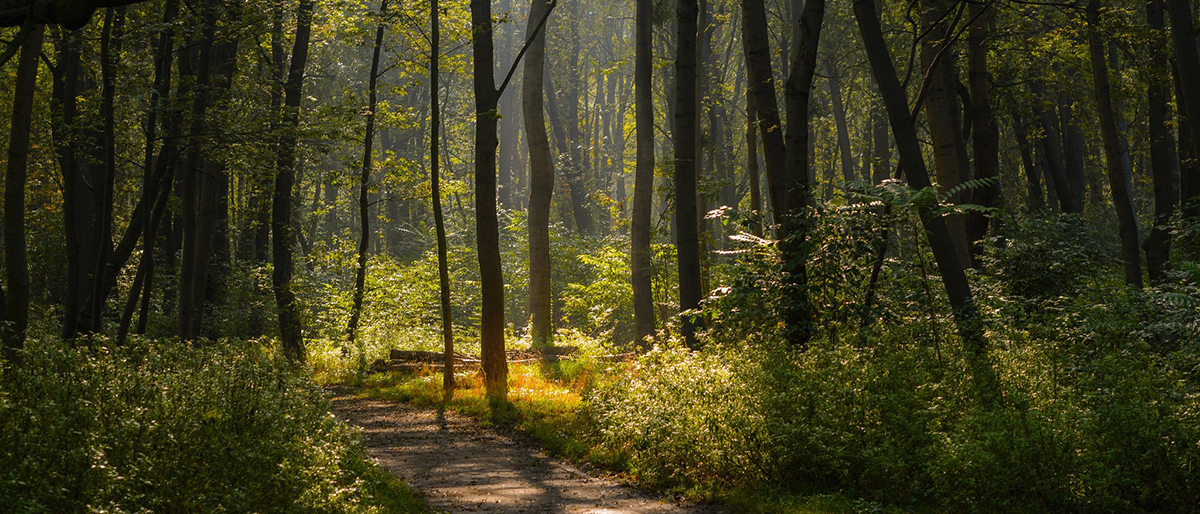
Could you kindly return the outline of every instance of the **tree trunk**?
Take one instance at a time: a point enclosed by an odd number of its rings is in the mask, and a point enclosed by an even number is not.
[[[747,170],[749,186],[751,226],[752,233],[757,236],[762,237],[763,233],[762,226],[762,206],[757,134],[756,130],[757,120],[753,92],[747,89],[746,107],[747,123],[746,128],[747,162]]]
[[[369,218],[370,199],[369,195],[370,175],[372,164],[372,149],[375,133],[375,112],[377,108],[377,86],[379,71],[379,63],[386,23],[388,0],[381,0],[380,9],[378,15],[379,19],[373,48],[372,61],[368,83],[368,101],[362,163],[360,174],[359,197],[360,237],[359,241],[353,305],[347,331],[350,344],[353,345],[356,340],[358,327],[362,309],[367,269],[367,254],[371,236]]]
[[[840,77],[834,59],[830,56],[825,63],[831,102],[837,131],[837,138],[841,168],[844,182],[848,184],[856,179],[855,175],[850,138],[847,122],[847,118],[842,96]]]
[[[471,24],[476,123],[475,156],[476,231],[481,283],[481,350],[487,395],[495,401],[507,401],[507,364],[505,352],[504,313],[504,287],[501,263],[497,209],[496,159],[498,119],[497,102],[498,93],[494,82],[493,59],[492,22],[490,0],[470,0]]]
[[[1169,127],[1168,114],[1169,90],[1160,83],[1158,77],[1167,77],[1170,71],[1169,57],[1165,52],[1152,51],[1150,66],[1156,74],[1147,87],[1149,149],[1154,191],[1155,211],[1154,223],[1144,244],[1147,268],[1151,282],[1158,282],[1164,279],[1164,272],[1169,264],[1171,241],[1170,224],[1178,205],[1178,163],[1174,148],[1176,143]],[[1164,5],[1163,0],[1147,0],[1146,5],[1147,22],[1150,28],[1156,32],[1165,30]]]
[[[285,353],[294,363],[304,363],[305,356],[300,315],[295,293],[292,288],[292,276],[294,269],[291,241],[295,228],[292,219],[292,191],[295,179],[297,142],[303,82],[308,55],[314,0],[300,0],[297,12],[297,29],[287,81],[284,88],[284,107],[283,132],[278,149],[275,186],[273,195],[272,218],[274,265],[272,279],[278,311],[281,342]]]
[[[656,325],[652,288],[651,237],[655,150],[654,134],[652,42],[653,32],[653,0],[637,0],[635,75],[635,103],[636,161],[634,192],[631,226],[631,268],[635,321],[635,338],[644,349],[647,345],[646,338],[653,335]]]
[[[529,294],[532,344],[536,347],[551,346],[553,335],[549,222],[554,183],[554,165],[549,144],[543,107],[545,55],[545,33],[534,34],[537,24],[549,8],[549,0],[533,0],[529,9],[526,37],[533,36],[524,63],[522,91],[524,124],[530,159],[529,225]]]
[[[37,86],[38,64],[43,39],[44,25],[37,24],[28,33],[21,46],[13,95],[12,118],[5,183],[3,222],[3,247],[7,298],[0,334],[6,360],[12,363],[20,363],[28,322],[30,299],[30,282],[26,248],[25,203],[25,187],[27,176],[34,97]]]
[[[962,119],[955,87],[957,74],[955,68],[953,58],[938,58],[938,54],[943,51],[952,56],[949,50],[942,49],[952,35],[946,21],[941,15],[947,10],[943,0],[922,0],[922,22],[928,34],[922,42],[921,53],[922,65],[932,77],[928,82],[924,104],[933,151],[934,165],[939,191],[944,194],[962,183],[971,179],[970,163],[967,156]],[[964,215],[952,215],[945,218],[954,247],[962,266],[970,266],[971,260]],[[969,203],[969,192],[960,192],[947,200],[953,204]]]
[[[675,197],[675,220],[677,239],[679,296],[682,316],[682,334],[688,347],[694,349],[700,348],[695,334],[698,324],[698,317],[688,313],[699,308],[702,293],[700,279],[701,272],[699,230],[697,211],[697,182],[698,172],[696,159],[698,114],[696,109],[697,93],[696,84],[698,67],[697,34],[698,5],[696,0],[679,0],[677,11],[677,37],[674,147],[675,169],[674,177]]]
[[[959,334],[962,338],[967,361],[971,370],[975,390],[985,407],[993,405],[1000,400],[999,382],[988,358],[988,347],[979,313],[963,268],[944,220],[934,212],[933,207],[927,205],[920,208],[920,214],[951,305]],[[912,187],[923,189],[931,185],[905,92],[898,79],[882,31],[873,0],[860,0],[854,3],[854,10],[868,59],[888,112],[901,163]]]
[[[973,20],[969,29],[968,44],[969,67],[970,110],[974,136],[972,140],[973,148],[974,179],[996,179],[992,183],[972,190],[973,203],[983,207],[994,207],[999,203],[1000,188],[998,169],[998,153],[999,141],[991,103],[986,42],[989,36],[990,13],[985,12],[991,5],[970,4],[970,14]],[[986,236],[990,222],[990,215],[973,211],[966,219],[966,232],[971,254],[971,265],[976,268],[982,268],[982,247],[979,242]]]
[[[774,223],[781,226],[788,211],[786,202],[785,151],[781,124],[775,92],[775,79],[772,72],[766,12],[763,0],[744,0],[742,4],[743,42],[750,88],[753,92],[757,120],[762,140],[768,187]],[[786,235],[780,232],[779,236],[782,240]]]
[[[1133,203],[1131,182],[1122,155],[1123,146],[1117,125],[1110,85],[1105,47],[1099,32],[1100,14],[1100,0],[1089,0],[1087,7],[1089,52],[1092,68],[1101,133],[1105,150],[1106,165],[1112,199],[1117,214],[1124,266],[1126,285],[1141,289],[1143,284],[1141,270],[1138,227]]]
[[[1176,91],[1177,103],[1181,118],[1187,118],[1180,123],[1180,147],[1187,150],[1180,176],[1183,193],[1181,200],[1184,217],[1189,221],[1195,221],[1200,215],[1200,177],[1195,174],[1200,168],[1194,161],[1200,158],[1200,125],[1196,124],[1200,117],[1200,93],[1195,85],[1200,84],[1200,56],[1197,51],[1192,12],[1189,0],[1166,0],[1166,5],[1171,21],[1171,35],[1174,43],[1178,81]],[[1191,237],[1187,245],[1193,253],[1200,244]]]
[[[1082,213],[1082,205],[1072,193],[1073,186],[1065,168],[1065,160],[1059,123],[1051,110],[1035,103],[1034,112],[1043,130],[1041,145],[1045,162],[1061,212],[1066,213]],[[1041,99],[1047,96],[1042,82],[1034,80],[1030,84],[1031,91],[1036,99]]]
[[[439,61],[440,47],[439,0],[431,0],[431,47],[429,72],[430,76],[430,163],[431,195],[437,241],[440,304],[444,350],[443,375],[443,394],[446,401],[452,399],[455,387],[454,370],[454,338],[448,265],[448,248],[441,200],[439,154],[439,133],[441,108],[439,102]]]
[[[813,80],[815,76],[820,37],[825,8],[825,0],[808,0],[799,16],[792,62],[785,90],[788,125],[786,133],[786,179],[788,184],[786,203],[789,208],[784,223],[790,226],[780,244],[784,267],[789,279],[787,300],[783,310],[790,345],[799,348],[806,347],[814,331],[815,312],[809,296],[807,274],[808,253],[806,239],[811,227],[808,208],[812,203],[811,188],[813,181],[811,146],[813,141],[809,113]]]
[[[1020,115],[1015,107],[1011,112],[1011,119],[1013,131],[1021,158],[1022,166],[1026,178],[1028,192],[1027,205],[1030,212],[1035,213],[1041,212],[1045,207],[1045,199],[1042,188],[1041,179],[1042,173],[1033,157],[1033,149],[1029,143],[1024,119]]]

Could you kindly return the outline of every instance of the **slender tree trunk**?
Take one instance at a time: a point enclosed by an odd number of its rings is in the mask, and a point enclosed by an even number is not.
[[[689,348],[696,349],[700,347],[695,334],[698,324],[698,317],[687,313],[699,308],[702,293],[700,279],[701,272],[699,230],[697,211],[697,182],[698,170],[696,158],[698,114],[696,110],[697,90],[696,86],[698,66],[697,37],[698,4],[696,0],[679,0],[677,12],[677,36],[674,152],[675,156],[675,225],[678,239],[677,243],[680,310],[682,314],[682,333]]]
[[[766,12],[763,0],[742,0],[743,42],[750,88],[753,93],[757,120],[761,134],[769,194],[774,224],[781,226],[788,211],[786,201],[787,180],[785,176],[785,150],[775,89],[775,79],[772,71]],[[787,235],[781,231],[778,238],[783,239]]]
[[[963,129],[963,123],[955,87],[957,74],[952,58],[937,58],[938,53],[951,51],[942,49],[956,27],[948,27],[949,21],[941,17],[947,8],[943,0],[922,0],[922,22],[928,34],[922,43],[921,52],[922,65],[932,77],[928,82],[924,106],[933,148],[934,165],[939,191],[945,193],[963,182],[970,180],[971,171],[967,153]],[[971,258],[966,231],[966,218],[957,214],[946,218],[945,222],[949,229],[956,253],[964,267],[970,265]],[[969,203],[968,191],[953,196],[949,201],[956,204]]]
[[[455,387],[454,370],[454,338],[448,265],[448,248],[441,200],[439,154],[439,133],[441,108],[439,102],[439,69],[440,45],[439,0],[431,0],[431,48],[429,72],[430,76],[430,171],[432,204],[437,242],[440,303],[444,349],[443,374],[443,392],[445,401],[452,399]]]
[[[631,268],[635,321],[635,337],[644,349],[647,345],[646,338],[653,335],[656,325],[652,287],[651,242],[653,179],[655,155],[654,140],[653,73],[652,57],[653,49],[653,0],[637,0],[635,75],[635,105],[636,159],[634,194],[631,224]]]
[[[183,236],[179,280],[180,284],[178,334],[182,340],[188,341],[198,337],[198,312],[203,306],[197,305],[198,289],[202,291],[203,283],[198,281],[200,253],[208,250],[208,245],[201,242],[200,231],[200,190],[205,157],[202,134],[205,130],[205,122],[209,105],[211,66],[216,17],[212,12],[212,5],[206,5],[202,10],[202,28],[197,52],[186,51],[182,53],[180,66],[196,70],[188,155],[181,183],[182,206],[180,210],[183,228]]]
[[[781,251],[790,289],[784,310],[789,342],[794,347],[805,349],[814,331],[815,312],[809,296],[807,266],[808,259],[807,236],[811,228],[808,207],[812,204],[811,187],[813,182],[811,146],[813,141],[809,115],[813,80],[816,72],[818,50],[825,8],[825,0],[807,0],[799,16],[795,46],[785,90],[788,125],[786,136],[786,178],[788,183],[786,204],[789,208],[784,224],[790,225],[786,237],[781,239]]]
[[[974,178],[978,180],[995,179],[993,183],[972,190],[973,203],[985,207],[994,207],[999,203],[1000,187],[998,177],[999,141],[991,103],[986,42],[989,36],[990,13],[985,12],[991,5],[970,4],[969,10],[972,20],[968,37],[970,109],[974,137],[972,138],[973,150]],[[973,212],[966,218],[966,232],[971,254],[971,266],[981,268],[983,264],[981,259],[983,248],[979,243],[986,236],[991,220],[988,214]]]
[[[1129,176],[1126,170],[1122,156],[1123,145],[1118,130],[1109,80],[1105,47],[1099,32],[1100,14],[1100,0],[1089,0],[1087,7],[1089,52],[1091,61],[1101,133],[1105,149],[1106,165],[1112,199],[1117,214],[1124,266],[1126,285],[1140,289],[1143,285],[1141,270],[1138,227]]]
[[[830,96],[836,127],[840,161],[844,182],[848,184],[855,179],[854,166],[846,113],[842,95],[840,76],[833,57],[828,57],[825,62]]]
[[[171,88],[175,30],[172,25],[179,11],[178,0],[168,0],[164,5],[163,20],[155,55],[155,74],[150,104],[144,128],[145,135],[144,170],[142,201],[143,205],[150,205],[156,195],[162,197],[162,208],[156,201],[154,209],[146,209],[142,237],[143,249],[134,285],[128,296],[118,329],[118,342],[123,343],[132,323],[132,317],[140,296],[144,298],[143,304],[148,306],[153,289],[154,255],[159,218],[169,195],[170,181],[162,182],[158,166],[163,166],[175,157],[166,155],[166,151],[174,147],[169,141],[163,145],[163,154],[156,156],[157,135],[159,114],[163,110]],[[148,187],[156,181],[160,181],[155,188]]]
[[[533,33],[538,29],[536,25],[550,6],[548,0],[533,0],[529,10],[526,37],[533,37],[525,58],[522,90],[524,123],[530,158],[529,227],[529,292],[532,344],[536,347],[551,346],[553,336],[549,221],[554,184],[554,170],[543,108],[545,49],[545,33]]]
[[[65,341],[74,338],[77,333],[80,314],[90,288],[89,273],[84,270],[94,269],[95,254],[92,240],[97,237],[92,229],[91,203],[86,190],[84,172],[86,159],[80,157],[80,147],[76,122],[80,66],[80,34],[76,31],[65,33],[59,43],[57,65],[54,70],[53,110],[54,116],[51,126],[63,182],[62,202],[65,243],[67,255],[67,273],[61,336]]]
[[[932,206],[922,206],[919,211],[952,308],[957,328],[962,339],[975,390],[985,406],[992,406],[1000,400],[999,382],[988,358],[988,347],[979,313],[963,268],[944,220],[934,212]],[[875,0],[859,0],[854,3],[854,10],[868,59],[888,112],[901,163],[912,187],[920,189],[930,187],[931,183],[904,90],[897,77],[875,8]]]
[[[880,184],[891,176],[891,161],[887,114],[876,109],[873,113],[873,140],[874,148],[872,160],[872,168],[871,181],[875,184]]]
[[[1065,213],[1082,213],[1082,204],[1077,202],[1072,192],[1071,181],[1065,168],[1065,161],[1059,122],[1050,110],[1035,104],[1034,109],[1034,114],[1038,119],[1043,131],[1041,142],[1042,151],[1056,197],[1061,211]],[[1045,98],[1046,94],[1044,87],[1039,81],[1032,81],[1030,85],[1031,91],[1037,99]]]
[[[369,218],[370,196],[369,198],[370,175],[372,164],[372,149],[375,133],[375,112],[377,108],[377,86],[379,71],[379,64],[386,24],[388,0],[381,0],[378,24],[375,37],[372,61],[368,83],[368,102],[359,189],[360,242],[359,240],[353,305],[347,331],[350,344],[355,342],[362,309],[367,269],[367,254],[371,236]]]
[[[1155,208],[1154,223],[1143,245],[1146,256],[1147,268],[1151,282],[1158,282],[1164,279],[1164,271],[1168,267],[1171,243],[1170,222],[1178,207],[1178,163],[1174,148],[1176,143],[1169,127],[1168,115],[1169,89],[1163,86],[1156,77],[1167,77],[1170,71],[1168,55],[1164,52],[1152,51],[1150,66],[1156,72],[1147,89],[1149,148],[1154,190]],[[1153,31],[1165,31],[1164,0],[1147,0],[1146,5],[1147,22]]]
[[[470,0],[476,123],[475,155],[476,231],[482,295],[481,316],[481,350],[486,389],[489,397],[497,401],[507,401],[507,368],[505,351],[504,316],[504,287],[499,246],[496,181],[496,151],[498,144],[498,93],[494,82],[493,61],[493,33],[490,0]]]
[[[20,363],[28,323],[30,299],[30,281],[26,250],[25,197],[34,96],[37,87],[38,63],[43,39],[44,25],[37,24],[27,34],[21,46],[14,90],[5,182],[3,224],[3,248],[5,269],[6,291],[4,318],[0,320],[0,340],[3,344],[5,359],[12,363]]]
[[[1181,201],[1184,217],[1191,221],[1200,216],[1200,208],[1195,204],[1200,203],[1200,177],[1194,174],[1200,167],[1194,161],[1200,158],[1200,126],[1197,122],[1200,118],[1200,90],[1196,89],[1200,81],[1200,56],[1197,49],[1190,2],[1186,0],[1166,0],[1167,10],[1171,20],[1171,32],[1174,45],[1178,78],[1177,97],[1181,117],[1180,146],[1187,149],[1185,162],[1181,169],[1181,182],[1184,186]],[[1193,236],[1188,242],[1189,250],[1193,251],[1200,245]]]
[[[1032,147],[1029,142],[1024,119],[1020,115],[1015,107],[1011,113],[1013,131],[1021,157],[1022,167],[1026,178],[1028,191],[1027,204],[1030,212],[1037,213],[1042,211],[1045,207],[1045,203],[1041,180],[1042,173],[1033,157]]]
[[[292,219],[292,193],[296,171],[296,151],[303,82],[308,55],[314,0],[300,0],[297,12],[297,27],[288,76],[284,89],[284,117],[282,125],[284,132],[279,144],[273,200],[272,219],[274,266],[272,279],[279,316],[280,337],[284,352],[292,362],[304,363],[305,353],[300,315],[295,293],[292,288],[292,276],[294,269],[291,240],[295,228]]]
[[[762,237],[763,233],[762,222],[762,206],[757,131],[757,120],[753,92],[747,88],[746,108],[747,122],[746,130],[747,158],[747,170],[749,186],[751,225],[752,233],[757,236]]]

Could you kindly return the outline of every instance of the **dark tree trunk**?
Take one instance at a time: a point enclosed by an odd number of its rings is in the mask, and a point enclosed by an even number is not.
[[[199,328],[198,321],[202,305],[197,305],[204,284],[198,278],[201,268],[199,264],[200,254],[209,250],[209,245],[202,243],[200,235],[200,192],[205,156],[202,137],[209,104],[212,52],[215,35],[215,17],[210,6],[205,6],[201,15],[203,23],[197,52],[185,51],[181,54],[180,68],[195,69],[195,91],[193,97],[188,155],[182,175],[181,188],[182,205],[180,209],[183,236],[179,278],[179,301],[178,334],[181,339],[187,341],[197,337]]]
[[[781,226],[788,211],[786,201],[787,180],[785,176],[785,150],[775,89],[775,79],[772,71],[766,12],[763,0],[744,0],[742,4],[743,42],[750,89],[753,93],[755,110],[762,141],[768,188],[774,224]],[[780,240],[787,234],[779,233]]]
[[[1117,214],[1121,243],[1126,285],[1140,289],[1143,285],[1141,270],[1138,227],[1133,201],[1129,174],[1124,164],[1122,153],[1123,146],[1116,119],[1108,74],[1106,48],[1099,31],[1100,0],[1089,0],[1087,7],[1089,50],[1102,138],[1104,146],[1107,172],[1112,199]]]
[[[454,371],[454,338],[448,265],[448,248],[441,200],[439,154],[439,133],[441,108],[439,102],[439,59],[440,47],[439,0],[431,0],[431,22],[430,85],[430,171],[432,204],[437,241],[440,305],[444,348],[443,375],[443,394],[446,401],[451,400],[455,388]]]
[[[891,161],[887,114],[876,109],[873,113],[873,138],[874,148],[872,160],[872,167],[871,182],[879,185],[891,175]]]
[[[1027,206],[1030,212],[1037,213],[1042,211],[1045,207],[1045,198],[1041,184],[1042,171],[1033,157],[1033,149],[1030,145],[1024,119],[1020,115],[1015,107],[1011,112],[1011,119],[1013,131],[1021,158],[1022,166],[1026,179],[1028,192],[1027,201]]]
[[[1154,191],[1155,212],[1154,223],[1143,245],[1150,282],[1163,281],[1165,271],[1169,264],[1171,241],[1170,223],[1178,205],[1178,166],[1174,137],[1169,127],[1168,103],[1170,98],[1169,89],[1163,86],[1157,77],[1167,77],[1171,71],[1167,53],[1154,51],[1150,59],[1150,66],[1156,74],[1147,87],[1149,149]],[[1149,28],[1156,31],[1165,31],[1164,5],[1163,0],[1148,0],[1145,5]]]
[[[532,344],[536,347],[551,346],[553,336],[549,221],[554,184],[553,158],[551,153],[543,108],[545,55],[545,37],[543,33],[533,34],[537,29],[536,25],[548,10],[550,3],[546,0],[533,0],[529,10],[526,35],[533,38],[525,57],[522,91],[524,123],[530,158],[529,227],[529,294]]]
[[[44,25],[38,24],[29,31],[21,45],[13,96],[12,114],[5,180],[3,223],[3,245],[6,293],[4,317],[0,321],[0,340],[3,344],[5,359],[13,363],[20,363],[28,322],[30,299],[30,282],[26,251],[25,200],[25,187],[27,176],[34,95],[37,86],[38,64],[43,39]]]
[[[700,347],[696,337],[698,317],[687,313],[698,308],[702,297],[699,228],[697,210],[697,186],[698,168],[696,159],[698,114],[696,110],[697,92],[696,86],[698,66],[697,37],[698,6],[696,0],[679,0],[677,12],[677,37],[674,148],[675,223],[677,236],[679,295],[682,318],[682,334],[688,347],[694,349]]]
[[[952,308],[956,324],[972,374],[975,390],[984,405],[991,406],[1000,400],[999,382],[988,358],[988,347],[978,309],[974,302],[969,284],[944,220],[934,212],[932,206],[920,207],[920,214]],[[901,163],[911,186],[919,189],[931,186],[924,159],[904,90],[897,77],[875,8],[874,0],[860,0],[854,3],[854,10],[868,59],[888,112]]]
[[[807,238],[811,223],[807,208],[812,204],[811,191],[813,180],[811,148],[813,141],[809,115],[812,85],[816,70],[820,36],[825,8],[825,0],[807,0],[799,17],[797,36],[785,92],[788,123],[786,146],[787,214],[783,223],[789,226],[786,237],[781,238],[781,252],[789,282],[788,299],[783,309],[790,345],[799,348],[806,347],[814,331],[815,312],[809,296],[807,268],[808,259]]]
[[[476,124],[475,154],[476,234],[481,278],[481,350],[487,395],[494,400],[506,402],[508,369],[505,352],[504,316],[504,288],[499,241],[496,182],[496,152],[498,144],[498,92],[494,83],[493,61],[492,22],[490,0],[470,0]]]
[[[67,258],[66,291],[61,336],[65,340],[73,339],[78,331],[79,317],[92,283],[88,278],[94,269],[95,250],[91,199],[87,191],[84,173],[87,158],[81,157],[81,144],[76,123],[80,76],[80,34],[73,30],[60,38],[57,62],[54,72],[52,133],[55,141],[55,148],[63,179],[63,219]]]
[[[938,58],[939,53],[952,51],[943,47],[947,44],[946,39],[951,37],[949,21],[942,16],[947,8],[943,0],[922,0],[922,22],[928,34],[922,42],[921,53],[922,64],[932,78],[928,82],[924,104],[929,133],[933,148],[934,167],[939,191],[943,194],[962,183],[971,179],[971,172],[958,97],[955,87],[957,74],[953,58]],[[965,216],[951,215],[945,219],[956,252],[963,267],[971,265],[971,256],[967,237]],[[953,204],[969,203],[969,192],[964,191],[947,199]]]
[[[631,224],[631,268],[635,321],[635,338],[645,348],[645,339],[654,334],[656,323],[652,289],[651,246],[652,206],[654,163],[655,158],[652,66],[653,0],[637,0],[635,76],[635,102],[636,162],[633,205]]]
[[[292,362],[304,363],[305,353],[300,315],[295,293],[292,288],[292,276],[294,269],[291,241],[295,228],[292,218],[292,191],[295,179],[297,141],[303,82],[308,53],[314,4],[314,0],[300,0],[297,12],[297,29],[287,81],[284,88],[284,117],[282,125],[283,133],[279,143],[272,211],[273,248],[274,262],[272,280],[278,310],[281,342],[285,353]]]
[[[1190,221],[1200,218],[1200,177],[1196,175],[1200,168],[1194,161],[1200,158],[1200,125],[1196,124],[1200,117],[1200,90],[1196,89],[1200,81],[1200,56],[1197,51],[1191,6],[1188,0],[1166,0],[1167,9],[1171,20],[1171,32],[1175,50],[1178,79],[1176,91],[1178,107],[1182,119],[1180,125],[1180,147],[1187,150],[1180,178],[1184,193],[1181,199],[1184,217]],[[1200,245],[1194,239],[1186,244],[1193,253]]]
[[[1042,153],[1061,212],[1068,213],[1082,213],[1082,205],[1072,193],[1073,186],[1065,168],[1065,161],[1059,122],[1051,111],[1035,102],[1034,112],[1043,130],[1041,141]],[[1036,99],[1040,100],[1046,97],[1046,92],[1042,84],[1035,80],[1030,83],[1031,91]]]
[[[991,5],[970,4],[970,14],[973,21],[969,29],[968,44],[969,67],[970,109],[974,137],[972,138],[973,150],[974,178],[978,180],[991,179],[998,179],[998,153],[999,141],[991,103],[986,41],[989,37],[990,16],[986,11]],[[979,242],[986,236],[991,219],[990,215],[973,211],[966,219],[966,233],[971,253],[971,265],[976,268],[982,268],[982,247]],[[1000,183],[995,180],[991,184],[972,189],[973,203],[985,207],[996,207],[999,201]]]
[[[372,149],[375,133],[375,112],[377,108],[377,84],[379,72],[379,64],[386,24],[388,0],[381,0],[378,24],[374,41],[372,61],[368,83],[368,101],[362,163],[360,174],[359,195],[360,240],[359,241],[353,305],[347,331],[350,344],[355,342],[362,309],[367,269],[367,254],[371,236],[369,218],[370,192],[370,175],[372,164]]]
[[[751,225],[752,233],[757,236],[762,237],[763,233],[762,224],[762,210],[761,187],[759,164],[757,130],[757,120],[753,92],[747,89],[746,107],[747,123],[746,129],[747,159],[747,170],[749,186]]]
[[[844,182],[848,184],[856,179],[854,168],[850,138],[845,107],[843,101],[840,76],[833,57],[829,57],[825,63],[831,102],[837,131],[837,138],[841,168]]]

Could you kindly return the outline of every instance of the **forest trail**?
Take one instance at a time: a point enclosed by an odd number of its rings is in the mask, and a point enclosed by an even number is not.
[[[546,456],[536,445],[480,427],[475,421],[455,413],[421,409],[405,404],[339,394],[332,401],[334,413],[343,420],[362,428],[369,454],[423,495],[435,511],[483,513],[714,514],[720,511],[704,506],[678,506],[659,500],[612,480],[592,476],[563,461]]]

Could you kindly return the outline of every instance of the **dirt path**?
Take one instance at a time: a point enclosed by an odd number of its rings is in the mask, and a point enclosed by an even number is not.
[[[342,394],[333,399],[333,411],[338,417],[362,428],[369,453],[387,469],[424,494],[432,507],[438,511],[496,513],[620,513],[637,514],[646,513],[713,514],[719,511],[700,506],[679,507],[650,497],[630,487],[605,479],[593,477],[569,464],[546,456],[534,445],[480,427],[474,421],[451,412],[443,414],[391,402],[356,398]]]

